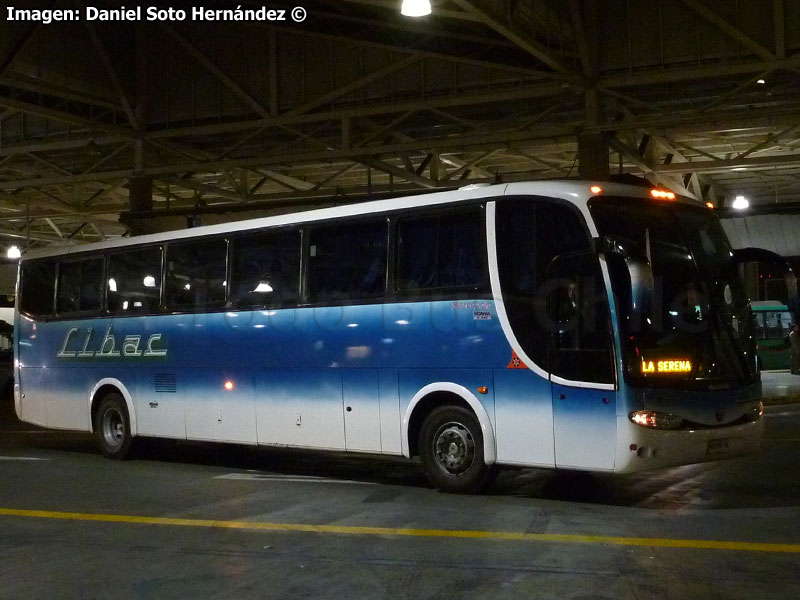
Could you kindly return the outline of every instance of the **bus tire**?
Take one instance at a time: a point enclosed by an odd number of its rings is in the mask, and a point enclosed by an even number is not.
[[[129,456],[132,444],[132,440],[129,413],[124,399],[119,393],[113,392],[106,395],[101,401],[95,417],[94,430],[103,455],[113,459],[122,460]]]
[[[433,485],[442,491],[452,493],[473,493],[482,490],[492,482],[496,473],[496,468],[485,463],[484,459],[483,438],[480,425],[473,413],[467,409],[459,406],[446,405],[435,408],[425,419],[420,430],[419,445],[419,453],[427,476]]]

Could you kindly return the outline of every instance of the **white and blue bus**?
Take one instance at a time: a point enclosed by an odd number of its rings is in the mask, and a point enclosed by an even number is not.
[[[470,492],[483,488],[502,465],[625,473],[741,455],[756,449],[762,434],[760,388],[749,303],[733,263],[733,253],[715,215],[703,205],[662,191],[612,184],[600,187],[580,182],[533,182],[488,186],[358,204],[26,254],[21,261],[15,328],[15,408],[20,420],[48,427],[94,432],[105,456],[123,459],[139,436],[419,457],[431,482],[443,491]]]

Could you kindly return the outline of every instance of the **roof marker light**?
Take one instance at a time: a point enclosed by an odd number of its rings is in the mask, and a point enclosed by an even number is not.
[[[706,207],[707,207],[710,209],[714,209],[715,207],[715,205],[711,202],[710,201],[705,203]]]
[[[651,197],[655,199],[659,199],[674,200],[676,197],[674,193],[670,191],[666,190],[656,189],[651,189],[650,193]]]
[[[601,194],[603,190],[602,189],[600,186],[596,186],[596,185],[590,187],[590,192],[593,194],[598,195],[596,194]]]

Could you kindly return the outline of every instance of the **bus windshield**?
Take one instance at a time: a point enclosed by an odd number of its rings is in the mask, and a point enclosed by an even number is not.
[[[639,315],[631,310],[631,283],[627,266],[621,256],[609,256],[609,270],[618,312],[625,375],[633,385],[682,386],[705,389],[748,384],[756,381],[757,373],[749,301],[737,272],[731,261],[731,248],[717,218],[706,209],[679,203],[652,203],[640,199],[603,197],[592,200],[590,209],[601,236],[609,235],[622,240],[651,265],[654,279],[652,306]]]

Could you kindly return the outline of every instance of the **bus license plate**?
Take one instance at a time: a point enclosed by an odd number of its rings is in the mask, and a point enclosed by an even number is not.
[[[722,439],[715,439],[708,442],[707,450],[707,454],[717,454],[726,452],[728,450],[730,441],[727,437]]]

